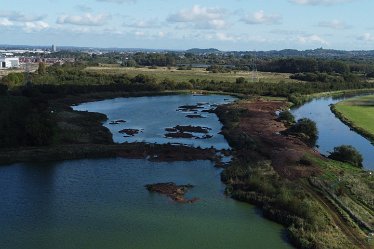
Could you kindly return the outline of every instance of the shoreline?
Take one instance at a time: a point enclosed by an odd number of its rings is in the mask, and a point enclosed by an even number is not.
[[[172,161],[183,161],[206,160],[217,163],[216,165],[218,168],[219,157],[217,154],[218,150],[214,149],[208,149],[196,148],[184,145],[162,144],[152,144],[138,142],[140,143],[108,144],[86,144],[64,145],[48,147],[30,147],[4,150],[0,151],[0,166],[5,166],[17,163],[38,162],[44,162],[70,160],[82,159],[120,157],[132,159],[146,159],[152,161],[161,161],[165,162]]]

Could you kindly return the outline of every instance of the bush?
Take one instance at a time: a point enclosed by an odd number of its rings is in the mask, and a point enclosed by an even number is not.
[[[278,117],[280,121],[283,121],[287,123],[291,124],[295,123],[295,118],[291,112],[287,110],[288,111],[283,111],[279,113],[279,117]]]
[[[236,78],[236,83],[238,84],[242,84],[246,83],[246,81],[244,77],[238,77],[240,78]]]
[[[333,152],[328,157],[334,160],[335,160],[352,164],[354,166],[359,167],[363,167],[362,162],[363,162],[363,158],[359,151],[358,151],[353,147],[349,145],[341,145],[343,146],[335,147]]]
[[[315,122],[307,118],[303,118],[303,119],[298,120],[296,124],[295,124],[287,130],[290,133],[295,133],[302,136],[303,137],[305,142],[307,142],[310,146],[314,146],[317,140],[318,136],[318,130]]]

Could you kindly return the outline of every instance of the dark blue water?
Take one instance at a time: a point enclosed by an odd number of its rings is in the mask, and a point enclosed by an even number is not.
[[[317,144],[322,154],[328,155],[332,151],[334,147],[342,145],[351,145],[360,151],[364,158],[364,167],[368,169],[374,170],[374,147],[369,140],[352,130],[337,118],[335,116],[330,109],[330,105],[339,102],[348,98],[348,97],[335,98],[331,97],[324,98],[319,98],[312,101],[292,110],[292,112],[297,119],[303,118],[305,117],[314,120],[317,124],[319,132],[319,137]]]

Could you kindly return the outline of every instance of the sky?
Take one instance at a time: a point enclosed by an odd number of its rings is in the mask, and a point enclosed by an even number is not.
[[[348,50],[374,50],[374,0],[201,0],[197,1],[177,0],[25,0],[0,0],[0,44],[19,45],[43,45],[100,47],[167,49],[179,50],[193,48],[217,48],[223,50],[257,50],[304,49],[326,48]]]

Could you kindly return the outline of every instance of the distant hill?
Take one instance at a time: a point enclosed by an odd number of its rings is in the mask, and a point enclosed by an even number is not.
[[[287,49],[282,50],[260,51],[236,51],[224,52],[233,55],[248,55],[253,56],[255,55],[260,58],[287,57],[301,57],[324,58],[374,58],[374,50],[365,50],[347,51],[341,50],[325,49],[320,48],[312,50],[305,50],[299,51],[301,50]]]
[[[191,48],[193,49],[186,50],[186,53],[201,54],[206,54],[217,53],[221,53],[221,51],[217,49],[213,48],[205,49],[195,48]]]

